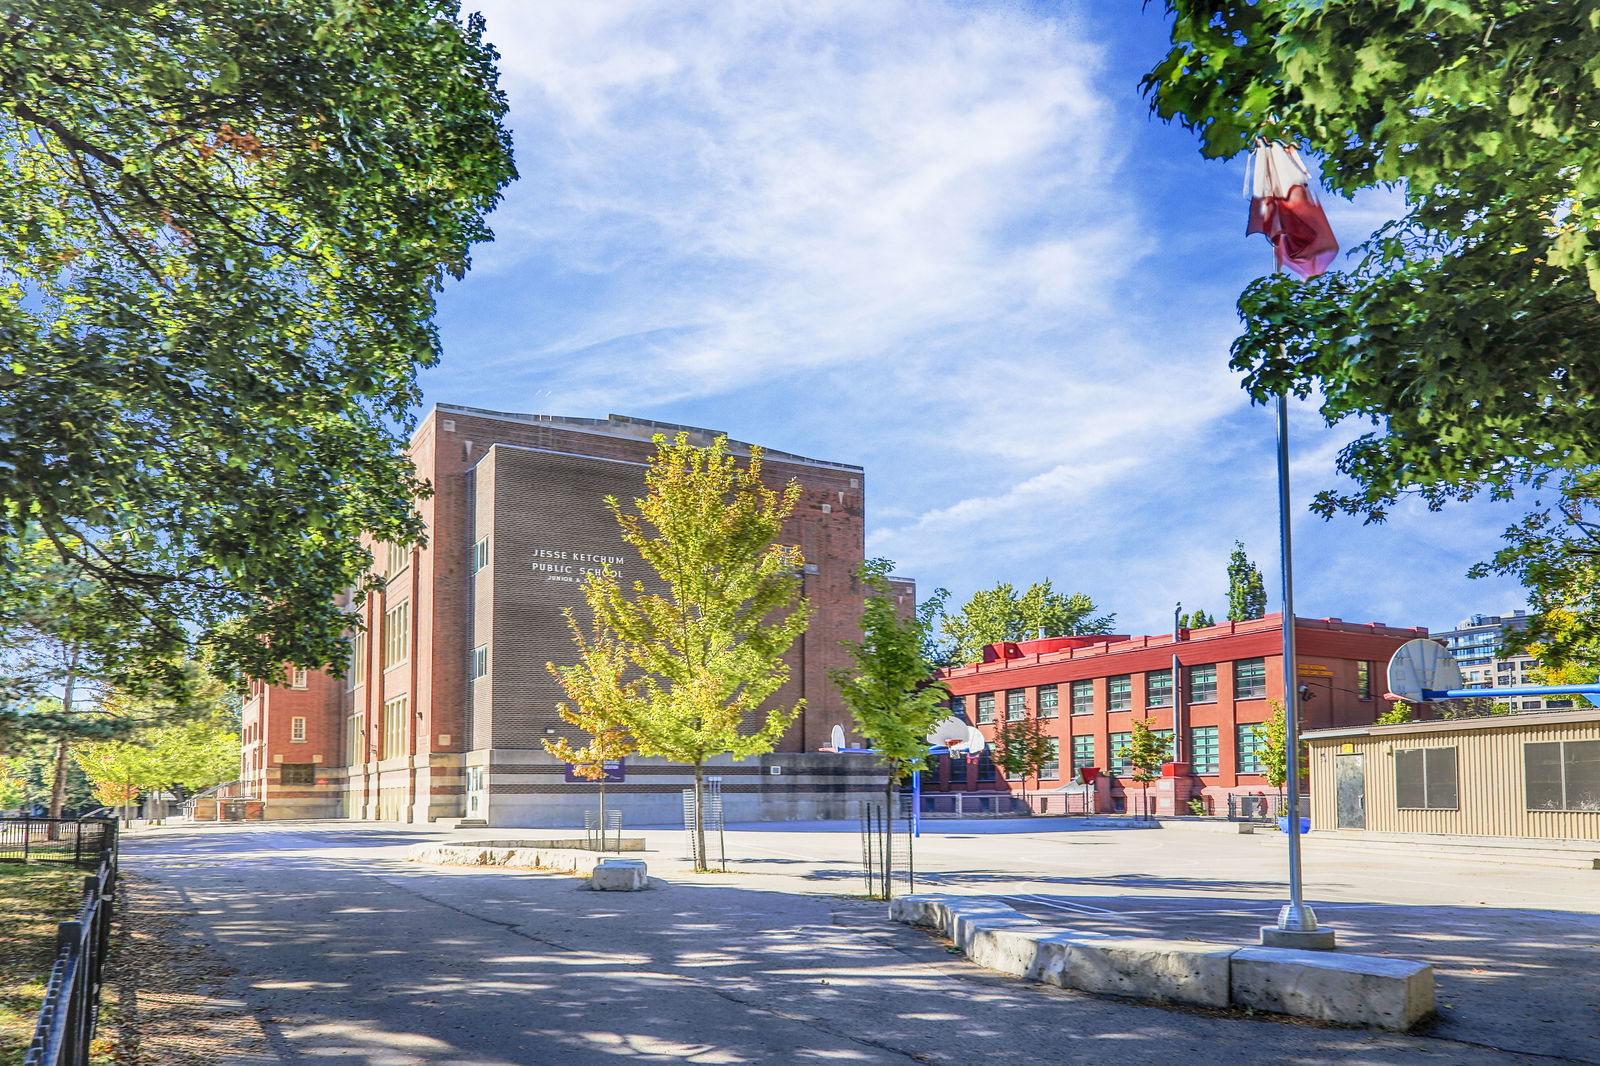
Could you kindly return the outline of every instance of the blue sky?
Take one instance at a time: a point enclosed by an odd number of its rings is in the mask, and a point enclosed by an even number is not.
[[[865,466],[869,554],[889,556],[926,591],[944,585],[960,600],[980,587],[1050,578],[1060,590],[1087,592],[1133,634],[1168,628],[1174,601],[1225,614],[1225,562],[1236,537],[1263,568],[1276,605],[1277,551],[1272,412],[1251,406],[1227,364],[1239,289],[1272,265],[1265,239],[1246,237],[1241,164],[1202,161],[1191,134],[1151,119],[1137,81],[1163,52],[1161,5],[828,0],[687,4],[649,0],[543,0],[480,5],[501,56],[521,178],[492,220],[498,236],[441,302],[444,361],[422,378],[427,401],[588,417],[616,413],[708,427],[777,449]],[[1384,527],[1310,516],[1304,502],[1334,481],[1333,455],[1359,428],[1325,429],[1309,405],[1292,412],[1297,614],[1445,629],[1472,612],[1498,612],[1524,603],[1514,582],[1466,579],[1465,568],[1492,553],[1513,509],[1479,502],[1435,514],[1403,506]],[[1336,231],[1349,248],[1397,208],[1393,193],[1326,204]]]

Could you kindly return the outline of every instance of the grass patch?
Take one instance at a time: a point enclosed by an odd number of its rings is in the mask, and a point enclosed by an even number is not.
[[[57,923],[72,919],[81,906],[84,872],[69,865],[35,865],[0,861],[0,1066],[14,1066],[21,1063],[34,1029],[56,947]]]

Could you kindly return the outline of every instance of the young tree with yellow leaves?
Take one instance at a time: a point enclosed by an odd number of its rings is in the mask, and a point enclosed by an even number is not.
[[[804,560],[797,546],[776,543],[801,491],[793,481],[780,493],[763,483],[760,448],[741,465],[724,436],[701,448],[681,432],[670,440],[659,434],[646,477],[647,494],[627,513],[614,496],[605,501],[620,525],[622,538],[659,577],[659,592],[636,580],[627,588],[609,567],[585,577],[584,596],[592,617],[591,636],[584,637],[574,622],[581,660],[571,667],[552,667],[576,705],[563,715],[594,738],[583,750],[552,744],[550,751],[580,766],[594,766],[611,752],[625,749],[690,765],[694,770],[696,869],[705,871],[704,764],[724,752],[741,759],[771,751],[803,705],[769,706],[768,701],[790,677],[783,655],[806,628],[811,608],[798,592]]]

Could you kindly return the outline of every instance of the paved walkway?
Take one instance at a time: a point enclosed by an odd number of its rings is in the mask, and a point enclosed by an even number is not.
[[[859,900],[859,843],[851,826],[799,826],[729,834],[730,875],[693,875],[680,860],[682,831],[648,833],[654,890],[632,894],[592,893],[574,878],[533,872],[421,867],[400,858],[405,846],[423,839],[537,837],[538,831],[447,832],[355,822],[157,830],[129,836],[125,865],[172,886],[189,922],[240,974],[221,992],[255,1017],[261,1045],[229,1061],[244,1066],[336,1059],[373,1066],[646,1063],[1102,1063],[1108,1060],[1193,1064],[1514,1064],[1600,1061],[1600,997],[1592,966],[1600,939],[1600,873],[1437,864],[1390,870],[1368,856],[1336,858],[1338,873],[1308,864],[1325,916],[1369,950],[1393,936],[1395,954],[1432,954],[1472,979],[1441,976],[1447,1018],[1420,1035],[1396,1035],[1144,1006],[1027,984],[974,968],[922,932],[885,922],[882,904]],[[1274,906],[1281,854],[1250,839],[1167,831],[1071,831],[1068,824],[1032,822],[940,824],[918,843],[918,866],[943,889],[1009,896],[1059,917],[1101,922],[1191,922],[1194,936],[1234,935]],[[1410,942],[1370,918],[1383,908],[1331,908],[1344,895],[1411,909]]]

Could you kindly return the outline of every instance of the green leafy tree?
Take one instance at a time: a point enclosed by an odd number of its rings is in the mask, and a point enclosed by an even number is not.
[[[704,763],[725,752],[739,759],[771,751],[802,707],[767,704],[790,675],[782,656],[806,627],[811,605],[798,595],[804,560],[797,547],[775,543],[800,494],[797,482],[778,492],[764,485],[759,447],[742,466],[721,436],[708,447],[697,447],[681,432],[674,439],[656,436],[657,451],[646,473],[647,496],[634,501],[636,513],[625,512],[615,497],[607,500],[623,536],[659,578],[662,593],[637,580],[626,590],[610,568],[586,576],[583,588],[601,657],[614,656],[614,665],[597,665],[586,657],[575,677],[582,688],[584,669],[601,685],[619,688],[583,706],[589,735],[628,737],[641,754],[689,764],[694,770],[696,862],[705,869]]]
[[[898,609],[888,577],[895,565],[889,559],[867,559],[858,572],[865,591],[861,621],[862,640],[841,642],[849,655],[852,666],[829,673],[851,714],[856,730],[878,754],[878,761],[888,768],[886,801],[890,810],[897,785],[927,762],[929,734],[946,713],[947,690],[934,680],[935,668],[925,655],[926,622],[920,614],[905,615]]]
[[[211,716],[170,723],[139,732],[131,739],[75,743],[73,755],[95,790],[96,797],[108,806],[129,806],[144,792],[167,789],[181,798],[238,776],[240,735],[225,718]]]
[[[347,622],[335,595],[369,580],[362,534],[415,543],[423,532],[411,501],[422,489],[402,451],[418,395],[415,373],[438,359],[433,303],[446,278],[464,273],[471,245],[490,236],[483,218],[514,174],[494,60],[479,17],[459,21],[454,0],[398,0],[375,4],[237,0],[182,4],[15,0],[0,26],[0,304],[0,564],[9,574],[36,538],[104,593],[75,618],[84,651],[111,664],[170,662],[198,644],[217,650],[219,667],[270,678],[285,660],[309,667],[342,663]],[[11,580],[0,586],[0,622],[32,589]]]
[[[1171,738],[1155,733],[1150,726],[1151,718],[1132,720],[1130,742],[1117,752],[1118,757],[1129,765],[1131,771],[1128,776],[1141,785],[1141,798],[1142,816],[1148,819],[1150,813],[1148,795],[1149,784],[1159,778],[1161,768],[1171,757]]]
[[[1380,521],[1401,494],[1419,493],[1432,507],[1485,490],[1502,494],[1554,467],[1579,468],[1600,463],[1600,171],[1585,165],[1600,102],[1593,82],[1600,27],[1579,5],[1436,0],[1407,3],[1309,3],[1302,0],[1169,0],[1172,50],[1144,80],[1158,114],[1194,129],[1205,156],[1236,157],[1264,138],[1304,144],[1321,164],[1322,184],[1340,195],[1385,186],[1404,190],[1404,214],[1355,248],[1352,268],[1303,283],[1283,276],[1250,285],[1239,302],[1246,329],[1232,357],[1253,397],[1261,402],[1282,391],[1317,396],[1329,424],[1351,419],[1377,425],[1344,448],[1337,465],[1354,479],[1355,491],[1320,493],[1315,508],[1325,514],[1344,509]]]
[[[1263,617],[1266,610],[1267,599],[1262,575],[1254,563],[1247,557],[1242,542],[1236,541],[1227,570],[1229,585],[1228,600],[1229,604],[1228,619],[1232,621],[1241,621]]]
[[[980,658],[986,645],[1000,642],[1030,639],[1040,636],[1110,633],[1116,615],[1095,616],[1096,604],[1084,593],[1066,594],[1055,592],[1049,579],[1032,584],[1020,595],[1010,583],[1002,583],[993,588],[977,592],[954,614],[944,612],[943,603],[948,594],[942,588],[935,593],[945,651],[943,658],[956,662],[971,662]]]
[[[1520,649],[1539,660],[1538,665],[1528,673],[1531,682],[1542,685],[1594,685],[1600,678],[1600,655],[1596,655],[1590,637],[1573,635],[1573,630],[1580,625],[1574,613],[1558,608],[1535,619],[1550,643],[1522,642]],[[1585,699],[1600,705],[1600,697],[1571,694],[1573,699]],[[1558,643],[1562,644],[1560,654],[1554,653],[1552,649]]]
[[[570,703],[558,704],[558,712],[565,721],[588,734],[590,740],[582,747],[575,747],[565,736],[542,741],[548,753],[572,765],[576,775],[599,783],[599,821],[603,832],[606,821],[605,785],[607,763],[618,761],[637,751],[637,743],[625,727],[617,724],[629,720],[633,704],[641,698],[642,688],[637,678],[629,680],[630,664],[627,650],[612,633],[596,623],[586,632],[570,609],[565,614],[578,650],[578,662],[570,664],[547,663],[547,668],[566,691]]]
[[[1252,727],[1252,732],[1257,742],[1257,757],[1263,767],[1263,772],[1271,786],[1282,792],[1287,780],[1287,726],[1284,705],[1280,700],[1269,700],[1271,712],[1265,721]]]
[[[1270,785],[1278,790],[1280,795],[1280,815],[1285,807],[1282,799],[1287,781],[1287,725],[1283,702],[1275,699],[1269,701],[1270,715],[1265,721],[1251,728],[1258,743],[1257,756],[1263,766],[1263,771]],[[1302,784],[1307,780],[1306,757],[1302,741],[1302,749],[1299,754],[1298,770]]]
[[[26,801],[27,793],[26,783],[17,773],[9,761],[5,757],[0,757],[0,812],[9,812],[21,808]]]
[[[82,738],[72,744],[74,759],[92,784],[97,798],[106,805],[127,806],[147,791],[164,790],[183,797],[238,776],[240,763],[240,699],[223,680],[205,672],[204,664],[189,664],[189,699],[179,706],[149,696],[112,689],[102,699],[95,716],[116,726],[111,738]]]
[[[1550,684],[1591,680],[1600,668],[1600,467],[1569,472],[1561,479],[1554,502],[1547,506],[1536,503],[1534,509],[1505,533],[1505,544],[1492,561],[1473,568],[1470,575],[1477,577],[1497,573],[1515,577],[1527,588],[1533,616],[1526,628],[1506,635],[1506,653],[1527,652],[1538,659]]]
[[[1059,741],[1044,728],[1037,719],[1006,720],[997,728],[994,741],[994,760],[1005,774],[1038,779],[1045,766],[1059,759]]]
[[[69,752],[64,766],[58,761],[59,746],[57,738],[43,734],[16,744],[5,757],[12,779],[21,785],[23,796],[19,805],[30,810],[41,809],[48,812],[57,779],[57,767],[62,769],[60,790],[62,809],[83,810],[100,805],[93,795],[91,784]]]
[[[1216,624],[1213,616],[1201,609],[1196,610],[1180,615],[1178,622],[1180,628],[1195,629],[1208,627]]]
[[[1393,725],[1409,723],[1412,719],[1412,706],[1404,701],[1395,701],[1391,709],[1376,718],[1374,724],[1381,725]],[[1255,727],[1258,731],[1261,727]]]
[[[95,798],[103,805],[121,808],[131,808],[145,790],[158,786],[160,779],[158,762],[153,752],[141,743],[113,742],[74,745],[73,754],[76,763],[88,779]]]

